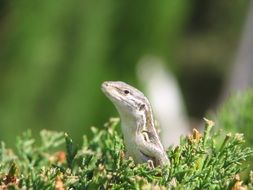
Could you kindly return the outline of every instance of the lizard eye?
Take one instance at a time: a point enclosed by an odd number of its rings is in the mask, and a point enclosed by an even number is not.
[[[125,95],[126,94],[127,94],[131,93],[127,90],[124,90]]]

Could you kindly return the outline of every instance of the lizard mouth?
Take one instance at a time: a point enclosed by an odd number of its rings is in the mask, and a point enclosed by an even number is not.
[[[131,110],[133,106],[130,102],[125,99],[123,95],[119,92],[121,90],[116,86],[114,86],[110,81],[106,81],[102,83],[101,88],[104,94],[117,106],[123,105],[127,107]]]
[[[110,86],[110,83],[106,81],[107,82],[103,82],[101,86],[101,88],[103,92],[109,99],[113,101],[114,100],[119,100],[117,101],[121,100],[119,96],[117,95],[117,91],[115,89],[111,84]]]
[[[108,96],[108,95],[111,96],[112,96],[113,86],[110,85],[109,82],[105,81],[107,82],[103,82],[101,86],[102,91]]]
[[[107,82],[103,82],[101,86],[101,90],[105,93],[107,93],[107,90],[106,90],[109,85]]]

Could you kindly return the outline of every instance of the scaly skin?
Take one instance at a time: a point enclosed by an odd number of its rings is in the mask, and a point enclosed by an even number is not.
[[[136,163],[141,163],[149,161],[153,161],[152,162],[154,166],[158,166],[168,164],[170,163],[166,153],[161,143],[158,135],[155,128],[154,123],[152,110],[149,102],[142,92],[131,86],[123,82],[119,81],[107,81],[102,84],[102,90],[105,94],[112,102],[114,104],[120,115],[121,121],[121,127],[124,138],[125,145],[128,156],[132,157]]]

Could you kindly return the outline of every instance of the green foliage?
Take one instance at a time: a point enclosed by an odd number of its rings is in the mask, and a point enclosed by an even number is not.
[[[29,132],[18,138],[17,145],[17,154],[6,148],[3,142],[1,145],[0,152],[0,178],[1,188],[18,189],[62,189],[66,188],[79,189],[164,189],[168,188],[173,189],[228,189],[241,183],[237,176],[243,169],[242,164],[252,153],[252,149],[244,147],[244,142],[242,134],[229,135],[225,135],[222,145],[217,145],[215,140],[221,136],[211,134],[213,122],[206,120],[208,122],[203,136],[196,129],[191,136],[182,138],[179,146],[174,148],[170,148],[167,153],[171,161],[171,165],[162,167],[152,168],[146,163],[142,164],[135,164],[131,158],[126,159],[124,155],[124,145],[121,136],[117,133],[115,129],[118,124],[118,119],[111,119],[105,126],[103,130],[92,127],[93,138],[89,141],[84,136],[82,146],[77,146],[67,134],[55,132],[45,131],[41,131],[41,143],[37,145]],[[66,151],[61,150],[65,138]],[[248,187],[252,187],[252,182],[249,182]]]
[[[245,134],[245,139],[247,144],[251,146],[253,146],[253,131],[252,127],[253,121],[253,90],[243,93],[239,93],[236,95],[231,97],[225,104],[220,111],[218,115],[219,116],[218,121],[220,126],[227,131],[240,132]]]
[[[252,126],[253,122],[253,89],[242,93],[239,93],[233,96],[226,102],[225,103],[219,111],[218,116],[217,122],[221,128],[226,132],[224,133],[230,132],[237,133],[235,132],[243,133],[245,136],[245,144],[248,146],[253,147],[253,130]],[[244,179],[248,178],[248,174],[251,169],[252,171],[253,165],[253,158],[252,158],[248,160],[249,165],[251,166],[247,168],[243,174]]]

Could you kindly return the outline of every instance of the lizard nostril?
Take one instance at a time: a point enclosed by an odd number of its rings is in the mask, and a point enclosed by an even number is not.
[[[103,82],[102,86],[108,87],[109,86],[108,82]]]

